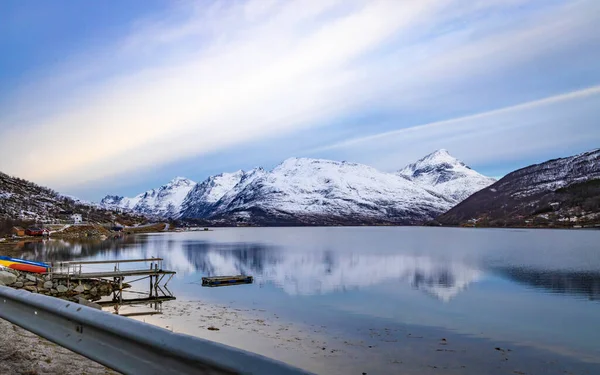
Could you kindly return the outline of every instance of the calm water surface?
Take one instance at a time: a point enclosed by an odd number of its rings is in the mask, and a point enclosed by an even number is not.
[[[87,243],[57,241],[26,245],[24,251],[26,257],[42,260],[61,260],[80,259],[93,260],[138,258],[156,256],[165,258],[165,267],[178,272],[169,286],[178,298],[191,298],[273,311],[289,320],[325,326],[332,330],[355,335],[367,334],[370,329],[416,326],[476,339],[487,339],[540,350],[583,362],[587,373],[595,373],[600,363],[600,231],[465,229],[402,227],[327,228],[218,228],[212,231],[156,234]],[[256,284],[218,288],[203,288],[200,284],[201,276],[230,274],[254,274]]]

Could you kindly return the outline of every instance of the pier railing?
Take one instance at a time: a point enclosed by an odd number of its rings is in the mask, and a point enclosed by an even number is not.
[[[277,374],[285,375],[308,374],[303,371],[285,364],[262,356],[191,336],[169,332],[164,329],[134,320],[117,316],[81,305],[55,298],[0,286],[0,317],[60,345],[117,371],[127,374]]]
[[[72,274],[81,274],[84,265],[114,264],[114,272],[120,271],[120,265],[124,263],[133,263],[150,262],[153,269],[162,270],[163,258],[156,258],[135,259],[113,260],[85,261],[68,261],[51,263],[50,273],[55,273],[71,275]]]
[[[156,307],[165,301],[174,300],[175,298],[167,286],[176,272],[163,269],[163,258],[151,258],[115,260],[80,261],[69,261],[52,263],[49,272],[51,278],[55,279],[66,280],[67,286],[72,282],[81,282],[81,280],[94,279],[111,279],[116,287],[113,290],[113,297],[112,301],[105,301],[97,303],[103,306],[114,305],[115,311],[118,315],[120,306],[126,305],[146,303],[154,303]],[[139,282],[145,279],[149,279],[149,287],[148,298],[142,299],[125,300],[123,297],[124,285],[124,281],[126,277],[137,277],[132,282]],[[144,263],[144,267],[122,269],[120,265],[125,263],[129,264]],[[87,269],[93,265],[103,265],[102,270],[95,269]],[[146,263],[150,263],[149,268]]]

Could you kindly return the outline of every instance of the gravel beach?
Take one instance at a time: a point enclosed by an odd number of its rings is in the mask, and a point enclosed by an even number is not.
[[[18,374],[119,374],[95,362],[42,338],[7,321],[0,319],[0,329],[3,339],[0,345],[0,374],[7,375]]]

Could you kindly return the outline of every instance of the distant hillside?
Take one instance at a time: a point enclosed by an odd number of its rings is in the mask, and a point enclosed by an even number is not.
[[[449,225],[506,226],[531,226],[554,227],[591,226],[600,224],[600,149],[569,157],[552,160],[524,168],[511,173],[492,185],[474,194],[436,219],[437,223]]]
[[[62,195],[53,190],[16,177],[12,177],[0,172],[0,234],[6,233],[12,225],[34,222],[53,223],[68,219],[70,214],[79,213],[92,222],[110,222],[113,218],[125,223],[137,221],[144,218],[129,214],[117,214],[109,210],[104,209],[92,204],[74,200],[73,198]]]

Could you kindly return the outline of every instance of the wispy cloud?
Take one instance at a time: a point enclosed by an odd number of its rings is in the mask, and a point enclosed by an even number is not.
[[[48,72],[47,78],[28,84],[0,120],[0,170],[59,187],[81,183],[251,142],[324,126],[333,120],[376,109],[396,118],[401,128],[403,111],[426,111],[434,107],[470,108],[465,102],[480,106],[484,104],[480,95],[470,96],[465,88],[475,81],[515,69],[532,59],[545,61],[572,49],[575,42],[581,49],[599,45],[596,29],[600,6],[594,0],[558,1],[523,0],[474,2],[459,0],[384,1],[250,1],[240,2],[178,2],[169,13],[135,22],[130,33],[110,45],[77,52],[74,59]],[[13,140],[27,139],[27,147]],[[44,168],[37,167],[42,159]]]
[[[364,162],[385,170],[397,170],[428,152],[444,147],[471,165],[491,165],[505,163],[515,164],[524,159],[542,161],[546,158],[567,156],[579,147],[591,149],[597,147],[600,136],[597,116],[600,105],[600,86],[593,87],[489,111],[404,128],[345,140],[314,149],[304,151],[308,155],[334,152],[349,159]]]
[[[600,95],[600,85],[576,91],[549,97],[520,104],[476,114],[408,127],[401,129],[347,140],[308,151],[306,152],[316,152],[340,148],[352,147],[362,143],[375,142],[392,137],[398,137],[414,135],[424,136],[424,134],[438,136],[440,131],[463,133],[483,128],[485,124],[481,121],[487,119],[499,117],[505,115],[521,114],[525,111],[563,102]],[[466,124],[468,127],[461,126]]]

